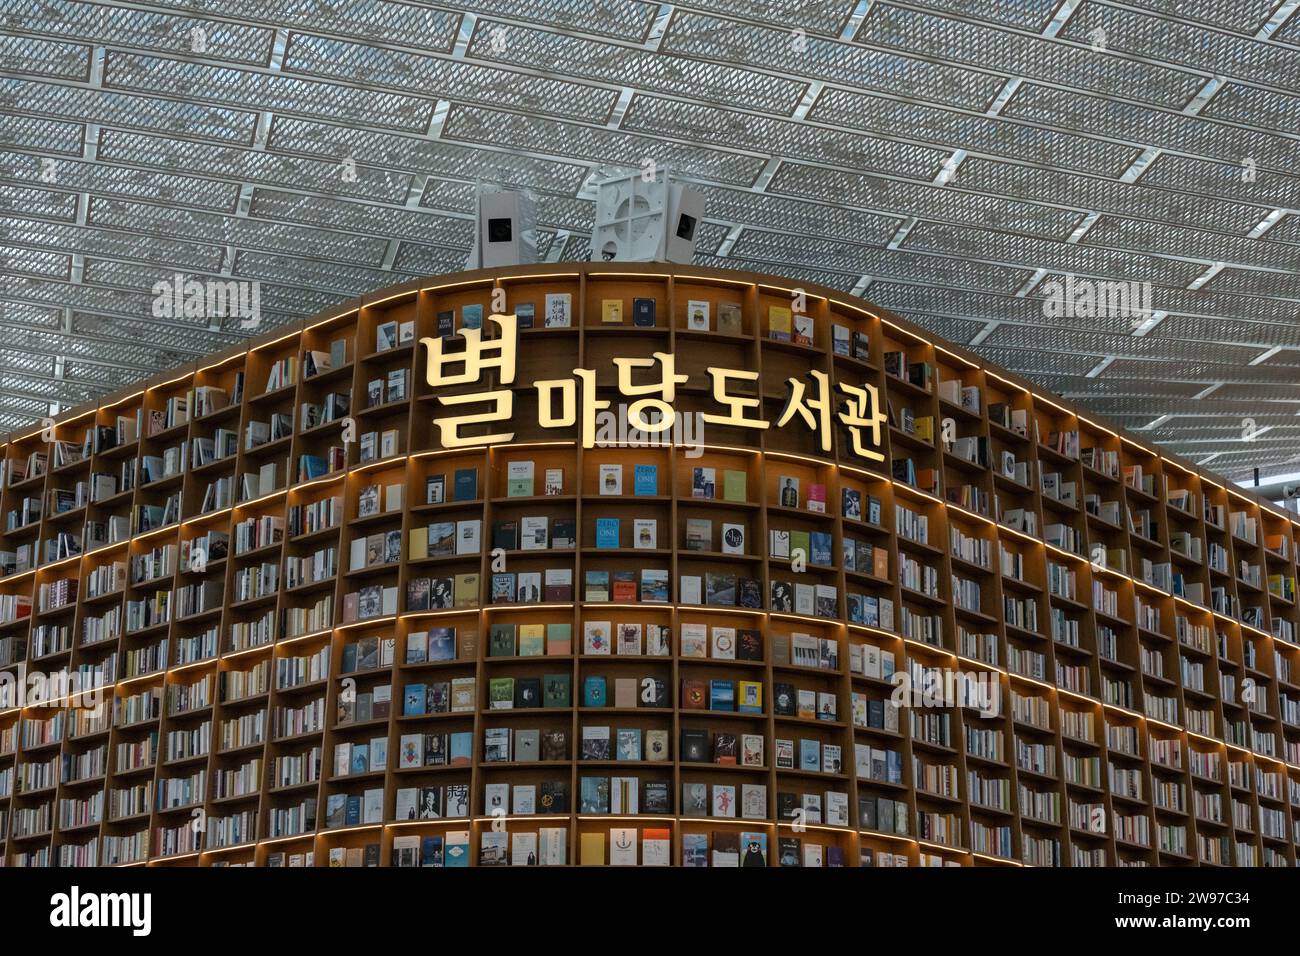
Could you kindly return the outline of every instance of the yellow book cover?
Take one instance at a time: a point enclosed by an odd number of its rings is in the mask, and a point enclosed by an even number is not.
[[[737,708],[739,712],[759,714],[763,713],[762,684],[756,681],[739,681],[737,685]]]
[[[454,588],[454,607],[468,607],[477,606],[479,602],[479,574],[475,573],[456,574]]]
[[[739,470],[724,470],[724,500],[728,501],[743,502],[747,501],[747,473]]]
[[[519,656],[542,656],[545,651],[545,624],[527,624],[519,626],[518,633],[519,646],[518,648]]]
[[[623,324],[623,304],[622,300],[612,299],[604,299],[602,302],[602,322],[606,324]]]
[[[428,557],[428,545],[427,526],[410,528],[408,546],[409,548],[409,560],[422,560]]]
[[[769,337],[781,341],[791,341],[791,323],[792,313],[790,308],[777,306],[769,306]]]
[[[933,417],[926,416],[915,419],[914,425],[915,429],[915,436],[919,439],[932,443],[934,439],[933,428]]]
[[[603,833],[586,832],[581,834],[580,853],[580,865],[605,865],[605,837]]]

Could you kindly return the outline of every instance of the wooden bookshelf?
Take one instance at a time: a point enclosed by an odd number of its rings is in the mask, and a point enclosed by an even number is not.
[[[562,862],[669,861],[738,848],[743,834],[765,841],[769,866],[790,854],[811,865],[1294,865],[1300,832],[1300,649],[1295,585],[1299,519],[888,313],[834,291],[763,276],[679,266],[594,263],[532,266],[448,276],[383,290],[6,437],[1,502],[0,667],[12,692],[21,673],[75,673],[104,696],[98,713],[70,695],[0,701],[0,859],[11,864],[285,865],[293,858],[393,866],[411,845],[476,865],[546,854],[563,834]],[[888,416],[878,462],[855,456],[840,433],[826,452],[797,418],[784,428],[705,427],[696,445],[583,445],[580,423],[543,429],[535,381],[592,368],[592,401],[624,402],[613,359],[676,356],[678,413],[718,412],[706,369],[715,365],[758,373],[729,389],[775,422],[791,376],[877,389]],[[435,391],[425,381],[426,339],[480,323],[500,304],[534,320],[520,331],[516,377]],[[435,423],[442,395],[501,387],[513,397],[513,443],[445,448]],[[749,709],[713,710],[714,681],[762,688]],[[408,662],[407,644],[435,637],[449,658]],[[643,570],[666,574],[668,601],[642,600]],[[587,653],[584,634],[604,624],[611,653]],[[416,737],[445,762],[403,757]],[[587,572],[608,572],[608,595],[587,592]],[[511,484],[523,462],[532,463],[531,494]],[[418,551],[417,543],[450,536],[450,553]],[[196,413],[196,388],[228,397]],[[683,635],[703,639],[704,656],[683,653]],[[605,702],[587,697],[591,680],[604,679]],[[425,712],[445,692],[460,707]],[[520,653],[521,629],[544,653]],[[666,653],[650,654],[651,635],[666,635]],[[617,653],[638,632],[640,655]]]

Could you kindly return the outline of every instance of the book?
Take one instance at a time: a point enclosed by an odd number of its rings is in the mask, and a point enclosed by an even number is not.
[[[534,463],[530,461],[512,461],[507,463],[507,497],[531,497],[534,493]]]
[[[744,334],[742,308],[739,303],[722,302],[718,304],[718,326],[717,331],[722,334],[738,336]]]
[[[599,469],[599,495],[621,495],[623,492],[622,488],[623,466],[615,464],[600,464]]]
[[[686,308],[687,328],[694,331],[710,331],[710,303],[705,300],[689,300]]]
[[[618,518],[601,517],[596,520],[596,548],[615,549],[619,547],[619,528],[620,522]]]
[[[633,317],[633,326],[653,328],[656,324],[656,300],[652,298],[643,298],[639,297],[633,299],[632,313]]]
[[[572,296],[567,293],[551,293],[545,295],[544,328],[566,328],[571,326],[572,312]]]
[[[658,494],[657,466],[652,464],[635,464],[634,469],[634,496],[653,496]]]

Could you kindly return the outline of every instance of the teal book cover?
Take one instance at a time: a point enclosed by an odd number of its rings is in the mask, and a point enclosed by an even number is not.
[[[710,710],[717,711],[735,711],[736,707],[735,694],[735,686],[733,682],[728,680],[711,680],[710,685]]]
[[[454,478],[453,493],[453,500],[460,501],[469,501],[474,500],[478,497],[477,486],[477,469],[473,468],[456,469]]]
[[[447,840],[444,861],[445,867],[469,867],[469,836],[468,831],[454,831],[447,834]]]
[[[598,518],[596,530],[596,548],[619,548],[619,518]]]
[[[606,707],[606,682],[604,677],[590,676],[584,679],[583,692],[583,707]]]

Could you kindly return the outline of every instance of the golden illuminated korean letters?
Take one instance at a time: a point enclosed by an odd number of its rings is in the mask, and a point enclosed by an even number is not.
[[[513,385],[516,371],[518,328],[516,316],[493,314],[488,319],[501,331],[498,338],[484,340],[481,329],[461,329],[465,349],[446,352],[446,339],[425,337],[419,340],[427,348],[426,379],[442,407],[453,408],[474,403],[491,403],[490,411],[434,419],[443,447],[450,448],[506,443],[514,440],[514,431],[470,436],[461,433],[466,426],[509,421],[513,413],[513,391],[506,386],[479,392],[444,394],[439,389],[480,382],[486,370],[498,369],[497,386]],[[806,380],[787,378],[787,399],[775,426],[781,428],[797,417],[815,435],[819,448],[828,454],[833,449],[832,428],[836,420],[847,430],[853,456],[883,463],[881,426],[887,421],[876,386],[836,383],[847,398],[836,410],[829,374],[813,369]],[[635,430],[658,435],[674,428],[676,388],[687,383],[690,376],[677,372],[674,354],[656,351],[652,357],[614,357],[619,395],[629,400],[628,422]],[[538,425],[549,430],[580,425],[583,448],[595,447],[599,415],[611,409],[611,400],[598,397],[595,370],[576,368],[568,378],[534,380],[532,386],[538,394]],[[759,383],[759,372],[709,366],[706,371],[711,383],[711,398],[720,411],[698,413],[702,423],[763,430],[773,425],[762,417],[759,395],[734,394],[738,383]],[[641,384],[633,382],[633,371],[659,368],[656,380]],[[462,372],[450,371],[455,365],[464,365]]]
[[[500,329],[500,338],[483,340],[482,329],[462,329],[458,335],[465,340],[465,349],[452,353],[445,352],[446,339],[426,337],[419,340],[427,349],[426,380],[433,390],[480,381],[485,370],[495,368],[500,370],[499,385],[513,384],[516,369],[517,317],[491,314],[488,319]],[[466,447],[476,445],[505,443],[513,440],[514,432],[503,432],[480,436],[465,436],[460,433],[462,427],[479,423],[509,421],[513,412],[513,393],[508,387],[484,392],[448,395],[437,394],[438,401],[444,408],[489,401],[495,408],[487,412],[435,419],[442,445],[447,448]],[[462,363],[465,369],[459,373],[450,373],[447,367]]]

